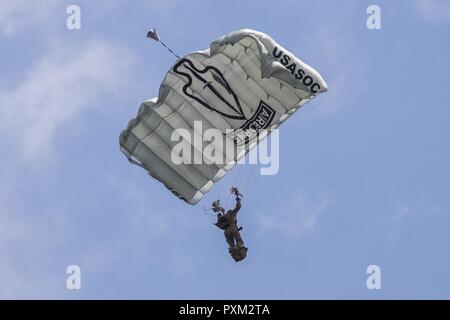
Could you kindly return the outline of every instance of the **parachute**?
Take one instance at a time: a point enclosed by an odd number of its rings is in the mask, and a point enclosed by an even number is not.
[[[120,148],[131,163],[141,166],[154,178],[163,183],[173,194],[193,206],[252,149],[274,129],[278,127],[302,106],[320,93],[327,91],[327,85],[318,72],[281,46],[266,34],[248,29],[241,29],[226,35],[211,43],[209,49],[191,53],[180,59],[170,68],[161,84],[158,97],[142,102],[137,116],[129,122],[128,126],[120,135]],[[157,41],[161,40],[154,29],[148,36]],[[219,137],[211,138],[211,129],[221,132]],[[178,156],[182,161],[174,161],[174,155]],[[217,162],[217,157],[223,160]]]

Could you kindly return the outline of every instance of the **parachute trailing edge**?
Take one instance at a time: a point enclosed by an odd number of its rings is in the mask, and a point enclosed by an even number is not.
[[[120,148],[129,161],[142,167],[153,177],[161,182],[178,197],[193,205],[200,201],[205,194],[248,152],[259,143],[264,130],[277,128],[310,99],[327,90],[327,85],[318,72],[281,46],[266,34],[248,29],[242,29],[228,34],[213,42],[207,50],[190,53],[176,62],[167,73],[161,84],[158,97],[143,102],[136,117],[129,122],[128,127],[120,134]],[[204,151],[207,146],[203,135],[207,129],[219,129],[222,141],[211,142],[224,160],[223,162],[208,161],[200,163],[185,162],[176,164],[171,157],[173,151],[180,143],[188,146],[194,156],[209,157]],[[173,141],[174,132],[183,129],[192,137],[201,139],[201,145],[195,145],[193,139],[181,141]],[[153,40],[161,42],[156,29],[151,29],[147,36]],[[201,122],[200,129],[195,123]]]

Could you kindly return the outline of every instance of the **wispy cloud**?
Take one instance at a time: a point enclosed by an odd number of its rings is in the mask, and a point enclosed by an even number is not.
[[[87,110],[100,107],[99,99],[103,96],[117,92],[117,88],[127,77],[125,76],[132,61],[128,52],[103,41],[93,41],[74,50],[63,48],[50,52],[34,65],[32,69],[12,88],[0,88],[0,115],[2,119],[0,129],[19,149],[20,153],[28,159],[42,158],[49,154],[56,133],[65,125]]]
[[[426,196],[420,196],[416,199],[407,201],[402,201],[397,203],[394,208],[391,215],[385,220],[385,224],[390,229],[389,236],[394,236],[398,234],[403,228],[413,222],[423,221],[431,218],[441,214],[444,212],[443,208],[438,204],[433,201],[430,197]]]
[[[0,89],[0,132],[2,139],[0,146],[6,156],[0,174],[2,178],[0,186],[0,298],[60,298],[66,296],[64,257],[74,256],[76,263],[88,260],[98,264],[108,260],[108,252],[99,247],[88,248],[81,259],[63,247],[72,240],[74,230],[71,221],[73,213],[59,200],[35,203],[47,198],[40,189],[30,190],[26,187],[37,177],[27,170],[27,174],[22,174],[23,168],[17,161],[18,155],[28,167],[46,165],[57,151],[54,143],[57,136],[63,134],[67,126],[76,127],[82,115],[98,108],[111,109],[103,101],[110,101],[122,94],[127,87],[130,79],[134,79],[134,54],[124,47],[103,39],[83,38],[83,43],[67,40],[64,31],[49,28],[47,23],[64,23],[65,11],[60,1],[0,0],[0,36],[13,36],[31,29],[34,37],[39,32],[38,48],[24,46],[28,50],[37,49],[32,61],[23,61],[29,68],[23,74],[16,72],[13,80],[3,77]],[[20,64],[21,60],[15,59],[14,64]],[[59,15],[60,19],[55,19],[54,14]],[[42,187],[47,185],[42,180]]]
[[[414,0],[414,7],[417,17],[423,21],[428,22],[426,23],[436,24],[450,22],[450,2],[446,0]]]
[[[59,1],[55,0],[39,1],[17,0],[1,0],[0,5],[0,35],[11,36],[25,29],[29,28],[35,24],[41,24],[46,21],[51,11],[57,7]]]
[[[324,62],[328,77],[324,76],[328,84],[329,91],[314,102],[325,106],[317,109],[322,115],[330,115],[342,110],[345,107],[351,105],[352,99],[366,89],[366,85],[364,74],[365,71],[364,64],[359,53],[355,49],[355,44],[351,37],[344,31],[339,32],[340,26],[333,27],[328,25],[319,27],[315,32],[315,45],[318,53]]]
[[[109,172],[105,174],[105,182],[109,187],[116,200],[128,209],[124,212],[125,217],[117,237],[105,246],[99,245],[93,246],[79,257],[80,264],[90,271],[96,271],[107,270],[111,264],[121,260],[126,256],[128,261],[120,263],[130,265],[134,268],[142,262],[154,266],[164,266],[167,270],[176,274],[189,272],[195,267],[195,262],[188,252],[182,252],[177,248],[184,239],[200,231],[204,226],[199,219],[194,219],[190,216],[169,208],[162,209],[154,206],[155,196],[134,182],[127,180],[124,176]]]
[[[319,2],[306,21],[310,21],[310,29],[305,28],[304,34],[299,33],[298,48],[292,48],[293,52],[306,52],[310,57],[311,62],[306,61],[318,70],[328,85],[328,92],[319,96],[313,103],[317,106],[313,108],[315,114],[326,117],[335,115],[346,108],[354,106],[353,99],[367,90],[365,54],[356,37],[348,32],[348,17],[361,15],[359,1],[346,1],[341,3]],[[316,23],[326,19],[327,23]],[[361,24],[366,23],[362,19]],[[298,56],[303,59],[302,55]]]
[[[318,196],[312,196],[300,191],[293,195],[290,201],[286,205],[276,209],[276,215],[266,214],[259,217],[259,223],[260,227],[263,232],[277,232],[287,237],[297,237],[311,234],[315,230],[319,217],[328,209],[332,202],[332,197],[330,194],[326,194]]]

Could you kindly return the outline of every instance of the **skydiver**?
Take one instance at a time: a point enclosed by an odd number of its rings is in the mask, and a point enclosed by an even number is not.
[[[242,230],[242,227],[238,228],[237,225],[237,214],[241,207],[241,202],[242,196],[236,187],[232,187],[230,191],[232,193],[236,196],[236,205],[234,209],[228,210],[225,214],[225,210],[220,204],[220,200],[214,201],[212,205],[212,210],[217,213],[217,223],[215,223],[216,226],[224,231],[225,238],[228,245],[230,254],[236,262],[243,260],[246,256],[248,249],[244,245],[244,243],[240,234],[240,230]]]

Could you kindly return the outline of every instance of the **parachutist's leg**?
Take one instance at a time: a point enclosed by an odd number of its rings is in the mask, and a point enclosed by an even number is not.
[[[238,247],[242,247],[244,243],[239,231],[239,230],[236,229],[234,234],[234,238],[236,241],[236,243]]]
[[[232,228],[227,228],[224,232],[225,237],[228,245],[230,246],[228,247],[233,247],[235,246],[234,233]]]

